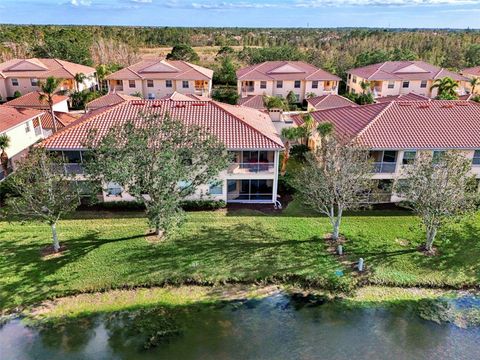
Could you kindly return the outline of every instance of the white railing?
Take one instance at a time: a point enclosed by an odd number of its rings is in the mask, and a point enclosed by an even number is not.
[[[257,201],[262,201],[271,202],[272,200],[273,194],[271,193],[230,193],[228,194],[227,195],[227,201],[232,202],[236,202]]]
[[[243,173],[274,173],[275,169],[275,163],[232,163],[228,169],[228,173],[242,174]]]
[[[254,90],[254,86],[245,86],[242,88],[242,92],[253,92]]]
[[[396,162],[375,162],[374,165],[373,172],[376,173],[394,173],[396,169]]]

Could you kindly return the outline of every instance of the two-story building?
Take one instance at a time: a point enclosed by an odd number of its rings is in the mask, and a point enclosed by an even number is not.
[[[283,150],[283,144],[268,115],[254,109],[229,105],[212,101],[192,100],[187,101],[163,100],[133,100],[90,112],[73,124],[45,140],[42,145],[48,150],[60,153],[65,160],[65,171],[81,176],[83,172],[82,165],[84,153],[87,149],[83,146],[91,129],[96,129],[98,138],[104,136],[111,127],[136,118],[145,113],[159,115],[159,122],[167,112],[173,118],[191,125],[196,125],[205,127],[222,141],[232,156],[232,163],[218,175],[217,181],[211,184],[205,184],[196,190],[195,198],[205,198],[225,201],[229,203],[275,203],[277,199],[279,153]],[[106,185],[102,195],[104,201],[125,201],[132,200],[129,194],[116,184],[111,183]]]
[[[472,88],[471,84],[468,84],[469,89],[471,93],[476,94],[480,94],[480,66],[475,67],[467,68],[460,71],[463,76],[469,77],[467,78],[471,79],[475,79],[473,78],[479,79],[479,85],[476,85],[475,88]]]
[[[449,77],[458,82],[457,95],[465,95],[468,90],[468,83],[470,78],[427,63],[422,61],[388,61],[382,63],[374,64],[363,67],[352,69],[347,72],[347,92],[360,94],[364,91],[361,86],[362,82],[370,84],[368,90],[373,94],[375,98],[389,96],[395,96],[409,93],[413,93],[425,96],[429,98],[433,98],[437,96],[438,92],[436,88],[430,89],[436,80]]]
[[[213,71],[209,69],[183,61],[177,61],[154,59],[148,59],[139,62],[118,71],[107,76],[109,92],[113,92],[131,95],[140,95],[146,99],[160,99],[176,92],[184,94],[194,94],[208,97],[211,93],[212,85]]]
[[[58,90],[67,92],[80,91],[87,89],[94,89],[97,84],[96,73],[95,68],[57,59],[51,59],[31,58],[29,59],[13,59],[0,64],[0,95],[3,101],[7,100],[14,97],[15,93],[22,95],[36,91],[40,91],[40,82],[45,80],[49,77],[64,79]],[[85,79],[78,83],[75,78],[77,74],[81,74],[85,75]]]
[[[375,195],[381,195],[371,200],[377,202],[394,202],[400,200],[392,192],[393,183],[401,176],[403,167],[413,163],[422,153],[432,156],[432,161],[436,161],[445,150],[459,150],[472,162],[472,172],[480,180],[480,104],[469,101],[448,101],[430,100],[428,101],[394,101],[354,107],[348,107],[310,112],[317,123],[328,122],[333,123],[335,131],[369,150],[374,163],[372,178],[378,181],[378,190]],[[303,121],[300,115],[294,118],[297,125],[301,125]]]
[[[249,96],[261,96],[266,95],[286,98],[292,90],[295,95],[300,103],[311,94],[318,96],[330,94],[337,94],[340,78],[314,66],[300,61],[268,61],[237,70],[237,82],[238,92],[241,98]]]
[[[11,172],[15,167],[15,161],[31,146],[40,140],[44,138],[41,121],[41,118],[44,112],[40,110],[28,109],[23,109],[2,105],[0,108],[0,135],[7,135],[10,141],[9,145],[5,151],[9,158],[9,163],[8,167]],[[4,176],[4,171],[0,167],[0,180],[3,180]]]

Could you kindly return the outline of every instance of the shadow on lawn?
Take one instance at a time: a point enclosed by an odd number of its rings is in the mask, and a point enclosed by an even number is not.
[[[31,304],[49,298],[56,296],[57,287],[65,284],[60,284],[59,280],[50,280],[48,277],[53,274],[67,264],[78,260],[90,252],[105,244],[143,237],[143,235],[137,235],[129,237],[113,239],[99,239],[99,232],[90,232],[79,238],[75,239],[69,239],[63,243],[68,248],[59,256],[51,256],[46,258],[42,258],[41,253],[42,247],[41,243],[35,242],[23,243],[15,240],[17,239],[9,240],[6,235],[7,230],[0,230],[0,237],[2,240],[0,244],[3,259],[0,262],[0,274],[14,274],[16,280],[3,283],[0,290],[0,310],[6,306],[10,308],[15,301],[15,297],[19,296],[22,304]],[[63,283],[67,283],[70,279],[64,279]],[[68,274],[73,278],[76,274]]]

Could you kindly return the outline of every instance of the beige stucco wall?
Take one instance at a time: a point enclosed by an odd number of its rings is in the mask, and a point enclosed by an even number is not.
[[[6,152],[11,159],[13,157],[37,142],[39,140],[43,138],[42,134],[40,133],[36,136],[35,131],[33,124],[33,119],[31,119],[10,129],[2,133],[7,135],[10,139],[10,144],[6,151]],[[27,123],[31,131],[27,132],[25,131]]]

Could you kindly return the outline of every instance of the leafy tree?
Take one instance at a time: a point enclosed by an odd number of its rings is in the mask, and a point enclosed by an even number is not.
[[[263,97],[263,101],[265,106],[268,110],[275,109],[279,109],[284,110],[288,109],[288,105],[286,104],[285,100],[279,97],[273,96],[267,96],[267,95]]]
[[[285,138],[285,150],[283,156],[281,170],[280,172],[283,177],[286,174],[287,166],[288,161],[290,157],[291,142],[292,142],[299,138],[298,133],[298,128],[294,127],[284,127],[281,131],[281,135],[284,140]]]
[[[358,94],[350,93],[346,93],[344,96],[350,100],[360,105],[364,105],[371,104],[375,102],[375,100],[372,93],[368,93],[364,94],[365,93]]]
[[[397,179],[394,189],[405,201],[405,205],[418,214],[426,231],[425,250],[429,252],[433,250],[432,246],[438,231],[448,220],[455,219],[473,209],[476,196],[470,185],[473,179],[468,174],[471,168],[471,160],[466,159],[463,155],[457,152],[447,151],[439,158],[435,159],[430,156],[423,155],[416,159],[414,164],[404,167],[400,179]]]
[[[235,50],[232,47],[228,46],[222,46],[218,51],[216,55],[216,58],[229,57],[233,56],[235,54]]]
[[[298,48],[291,46],[282,46],[278,47],[254,48],[245,47],[238,55],[239,59],[244,61],[250,64],[255,64],[260,63],[266,61],[272,61],[281,60],[285,61],[290,60],[290,61],[305,60],[305,55]]]
[[[303,139],[303,143],[310,148],[309,143],[309,142],[313,134],[313,131],[315,127],[315,122],[313,118],[310,113],[306,113],[302,115],[303,124],[301,126],[297,127],[297,137]]]
[[[58,129],[57,124],[57,120],[55,114],[53,110],[54,100],[53,100],[58,88],[63,81],[63,79],[52,77],[48,77],[45,82],[40,82],[41,93],[39,97],[40,102],[46,102],[49,106],[49,110],[51,114],[53,121],[54,128],[54,132],[57,132]]]
[[[431,90],[436,89],[434,88],[438,89],[437,98],[447,100],[457,99],[459,97],[458,96],[455,90],[458,86],[458,83],[456,81],[449,77],[445,77],[441,79],[436,79],[431,87]]]
[[[72,103],[72,108],[77,109],[81,109],[85,111],[86,111],[86,107],[87,103],[102,95],[101,94],[97,92],[93,92],[87,89],[85,89],[81,91],[76,91],[70,94],[70,98]]]
[[[360,83],[360,86],[362,90],[362,94],[367,94],[367,93],[371,88],[371,83],[370,81],[366,81],[362,80]]]
[[[480,65],[480,43],[475,43],[477,44],[471,44],[465,54],[465,59],[468,65],[472,67]]]
[[[470,83],[471,87],[471,91],[473,95],[474,94],[477,87],[478,86],[480,85],[480,78],[474,77],[476,78],[472,78],[469,83]]]
[[[478,95],[474,96],[471,100],[477,102],[479,102],[480,104],[480,95]]]
[[[320,138],[320,144],[315,152],[306,153],[306,164],[294,179],[294,186],[301,201],[308,207],[328,217],[332,226],[332,240],[338,239],[342,217],[345,210],[358,208],[365,199],[365,192],[371,190],[371,177],[372,165],[368,157],[368,151],[333,133],[333,126],[321,124],[317,128]]]
[[[193,194],[199,185],[206,184],[213,180],[230,162],[224,145],[206,129],[196,126],[187,126],[181,121],[174,120],[167,115],[163,118],[153,115],[142,115],[134,122],[130,121],[110,129],[104,137],[98,140],[93,132],[86,147],[93,149],[93,160],[86,163],[86,170],[89,177],[104,184],[111,182],[119,184],[133,197],[144,204],[149,222],[159,236],[175,228],[183,218],[183,212],[180,206],[181,201]]]
[[[172,51],[166,56],[167,60],[181,60],[189,62],[196,62],[200,59],[198,55],[190,45],[184,44],[178,44],[180,45],[175,45],[172,49]]]
[[[309,92],[306,94],[306,98],[309,99],[313,98],[317,96],[314,92]]]
[[[20,216],[23,220],[28,219],[39,220],[45,222],[51,227],[54,252],[58,252],[60,248],[56,227],[58,220],[72,212],[78,207],[80,200],[75,182],[63,172],[63,162],[60,158],[51,156],[43,149],[39,148],[35,148],[24,158],[19,161],[16,170],[9,178],[9,185],[12,194],[7,194],[6,205],[4,211],[7,216]]]
[[[221,59],[221,67],[214,72],[213,79],[214,84],[231,85],[236,85],[237,81],[236,73],[236,69],[230,57],[226,56]]]
[[[17,98],[21,97],[22,95],[20,91],[16,90],[14,93],[13,97],[14,99]]]
[[[239,97],[239,95],[236,88],[227,87],[225,88],[220,88],[216,89],[213,91],[212,98],[217,101],[227,103],[232,105],[236,105],[238,101]]]
[[[4,176],[5,178],[8,174],[8,166],[9,158],[7,152],[6,154],[6,149],[9,147],[10,143],[10,138],[5,134],[0,134],[0,150],[2,151],[0,154],[0,164],[2,167]]]
[[[359,67],[366,66],[372,64],[384,62],[390,60],[390,57],[388,53],[383,50],[369,50],[358,54],[355,60],[355,67]]]

